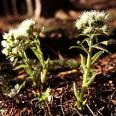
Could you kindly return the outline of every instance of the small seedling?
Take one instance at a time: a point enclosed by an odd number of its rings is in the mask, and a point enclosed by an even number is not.
[[[109,15],[108,14],[104,12],[94,11],[93,10],[89,12],[83,12],[82,16],[81,14],[79,21],[78,19],[75,24],[77,29],[81,31],[82,33],[78,36],[84,36],[84,39],[82,41],[78,41],[76,46],[72,46],[71,48],[78,48],[84,51],[87,55],[87,57],[84,57],[84,55],[80,54],[81,60],[81,66],[82,70],[83,78],[81,89],[82,90],[77,90],[76,84],[74,82],[73,86],[74,94],[76,98],[76,105],[79,110],[82,110],[85,105],[87,101],[87,99],[85,97],[85,93],[90,85],[92,84],[97,74],[95,73],[91,67],[94,63],[104,52],[108,52],[108,50],[107,50],[103,47],[100,45],[102,44],[106,45],[107,41],[106,40],[100,41],[98,37],[98,35],[107,35],[108,33],[108,27],[107,23],[109,18],[108,19]],[[98,51],[98,52],[94,54],[93,51],[93,49],[97,49]],[[89,47],[88,48],[84,46],[85,44]]]
[[[52,96],[50,94],[51,90],[52,89],[48,88],[47,89],[44,93],[40,94],[38,93],[34,93],[36,94],[36,98],[32,99],[34,100],[32,101],[37,100],[39,104],[39,107],[43,108],[43,106],[45,102],[46,101],[50,102],[52,100]]]
[[[7,95],[12,98],[13,97],[17,95],[24,86],[25,88],[25,80],[20,86],[18,83],[13,87],[15,88],[11,89],[11,92]]]

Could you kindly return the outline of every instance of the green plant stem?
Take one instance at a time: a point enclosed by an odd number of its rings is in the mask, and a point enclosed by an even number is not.
[[[48,64],[46,64],[44,59],[43,54],[40,47],[38,41],[36,44],[35,42],[36,48],[32,48],[32,52],[33,51],[40,62],[42,66],[42,71],[40,77],[41,75],[40,79],[41,77],[41,83],[44,84],[46,80],[47,70],[46,65]]]
[[[88,80],[90,77],[90,72],[91,62],[92,58],[91,60],[92,56],[92,49],[93,41],[93,37],[90,37],[90,40],[88,44],[89,48],[89,52],[88,52],[86,66],[85,71],[83,77],[82,87],[80,95],[80,110],[82,110],[82,108],[84,104],[83,105],[84,98],[84,94],[86,90],[88,87],[87,85],[86,87],[86,84]]]
[[[46,68],[42,70],[41,75],[41,83],[44,84],[46,80],[47,70]]]
[[[30,65],[29,60],[27,57],[26,53],[24,52],[26,51],[22,51],[22,56],[23,60],[26,65],[27,66],[26,71],[29,75],[32,81],[33,81],[33,84],[35,87],[36,83],[36,78],[33,73],[33,71]]]
[[[44,68],[45,64],[43,55],[42,51],[40,47],[40,42],[37,34],[37,37],[35,39],[34,44],[35,42],[35,47],[30,48],[33,50],[31,51],[33,51],[40,62],[43,68]]]
[[[90,75],[89,76],[90,72],[91,63],[92,53],[92,41],[91,39],[89,46],[89,50],[87,58],[86,68],[83,81],[82,87],[84,87],[86,85],[88,78]]]
[[[33,51],[40,62],[42,66],[43,69],[45,67],[43,54],[41,51],[41,49],[37,47],[38,48],[32,48],[32,52]]]

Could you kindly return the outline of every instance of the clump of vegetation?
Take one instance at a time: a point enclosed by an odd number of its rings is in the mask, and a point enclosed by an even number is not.
[[[107,45],[107,41],[105,40],[102,41],[98,39],[98,35],[104,34],[107,35],[108,33],[108,27],[107,23],[109,18],[109,14],[108,14],[104,12],[95,11],[92,11],[88,12],[83,12],[83,13],[80,17],[80,19],[76,21],[75,25],[77,29],[81,31],[81,34],[79,36],[81,35],[85,37],[84,38],[82,41],[78,41],[76,46],[72,46],[71,48],[78,48],[84,51],[87,55],[87,57],[85,57],[81,54],[80,53],[81,61],[81,66],[82,70],[83,78],[81,89],[82,90],[77,90],[76,84],[74,82],[73,86],[74,94],[76,98],[76,105],[79,110],[81,110],[85,107],[82,106],[86,105],[86,102],[87,100],[85,96],[85,93],[90,85],[92,84],[97,74],[94,71],[91,67],[94,62],[105,52],[108,52],[108,50],[107,50],[100,45],[103,44]],[[97,49],[98,51],[97,53],[93,54],[93,49]],[[88,47],[87,49],[84,45],[86,44]]]
[[[62,67],[66,65],[67,66],[73,68],[77,67],[79,64],[76,63],[74,59],[64,59],[60,56],[59,60],[53,60],[55,61],[49,60],[49,58],[45,60],[41,49],[41,45],[39,39],[39,35],[38,33],[34,31],[34,27],[35,23],[33,20],[25,20],[19,25],[17,29],[13,29],[9,30],[9,32],[4,34],[3,36],[4,40],[3,39],[2,44],[3,48],[2,53],[6,55],[6,56],[15,67],[15,69],[19,69],[21,68],[25,69],[29,77],[32,81],[35,87],[38,83],[38,78],[40,75],[40,80],[41,84],[47,83],[46,82],[47,78],[46,77],[48,70],[52,70],[56,68]],[[81,66],[83,77],[81,88],[82,89],[77,89],[75,81],[73,84],[73,89],[76,100],[76,105],[78,109],[82,111],[87,103],[86,93],[89,86],[93,83],[95,78],[98,73],[95,72],[92,68],[92,66],[97,60],[104,52],[108,52],[109,54],[109,51],[102,46],[107,45],[107,40],[99,40],[98,36],[101,35],[107,35],[109,34],[108,25],[107,25],[109,18],[109,14],[102,12],[91,10],[93,11],[87,12],[83,12],[83,13],[80,17],[80,19],[76,21],[75,25],[78,30],[82,33],[78,35],[81,36],[82,40],[77,41],[77,45],[70,47],[73,48],[78,48],[84,51],[85,52],[84,54],[80,54],[81,60]],[[40,109],[43,109],[46,102],[46,101],[51,102],[49,101],[53,100],[51,94],[50,96],[51,90],[52,89],[48,88],[47,88],[45,92],[41,92],[45,89],[42,85],[41,87],[36,89],[42,89],[39,91],[34,93],[34,91],[33,91],[35,99],[31,100],[33,101],[37,101],[39,105],[38,105]],[[23,81],[22,85],[16,84],[14,87],[8,95],[10,96],[8,97],[13,97],[17,95],[24,86],[26,81]],[[39,62],[39,63],[29,58],[26,51],[28,50],[29,48],[34,53],[37,58]],[[17,61],[21,60],[22,65]],[[40,62],[40,67],[35,64],[39,64]],[[94,48],[95,49],[97,49],[95,54]],[[70,71],[66,73],[70,74]],[[51,85],[49,84],[49,82],[47,86]],[[55,105],[57,105],[56,102]],[[60,65],[59,67],[57,66]]]
[[[41,50],[41,44],[40,46],[39,36],[37,32],[34,32],[34,28],[35,22],[32,20],[27,19],[21,23],[17,29],[13,29],[9,30],[9,32],[4,34],[3,36],[4,40],[2,42],[2,46],[5,48],[2,51],[3,55],[4,53],[8,59],[12,62],[14,66],[18,63],[17,62],[19,59],[23,61],[23,64],[20,65],[15,68],[15,69],[24,68],[29,76],[29,78],[33,81],[33,85],[36,85],[37,83],[37,79],[39,75],[38,67],[34,66],[33,67],[33,63],[28,57],[26,51],[27,49],[31,49],[34,52],[38,59],[40,63],[42,68],[41,73],[40,79],[42,84],[45,83],[46,79],[47,70],[48,66],[48,59],[46,62],[44,59],[43,54]]]
[[[35,93],[35,99],[34,97],[33,102],[34,100],[38,101],[39,105],[40,108],[44,108],[45,101],[46,101],[50,102],[52,99],[52,95],[50,95],[51,89],[49,88],[47,88],[46,91],[40,94],[41,93]]]

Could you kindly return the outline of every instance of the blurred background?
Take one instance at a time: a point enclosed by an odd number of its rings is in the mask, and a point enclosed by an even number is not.
[[[47,53],[51,53],[57,56],[57,52],[60,51],[65,53],[69,52],[68,48],[70,47],[68,46],[74,45],[76,40],[74,40],[75,37],[78,33],[79,32],[75,29],[74,24],[75,20],[79,18],[80,14],[84,11],[95,10],[103,10],[109,13],[111,18],[110,21],[110,31],[111,31],[110,35],[110,39],[115,38],[116,32],[116,0],[0,0],[0,42],[2,39],[2,34],[12,28],[16,28],[19,24],[22,21],[28,18],[36,21],[36,25],[35,29],[39,32],[40,32],[43,26],[44,28],[45,29],[41,31],[44,32],[40,34],[40,40],[44,43],[43,48],[45,48]],[[72,56],[73,55],[73,51],[71,51]],[[70,41],[73,39],[74,41]],[[112,49],[114,50],[114,46]],[[115,43],[113,39],[113,42]],[[65,50],[64,48],[65,45]]]
[[[110,12],[112,15],[113,24],[114,28],[116,25],[115,21],[116,17],[116,0],[0,0],[0,30],[2,31],[6,31],[13,26],[14,26],[21,21],[27,18],[31,18],[37,21],[38,22],[44,22],[44,24],[51,22],[51,20],[49,21],[45,21],[49,19],[47,18],[52,18],[52,20],[52,22],[54,17],[54,19],[64,20],[62,21],[66,20],[77,19],[81,12],[85,10],[93,10],[91,9],[100,10],[104,10]],[[54,21],[55,22],[57,23],[57,21]]]

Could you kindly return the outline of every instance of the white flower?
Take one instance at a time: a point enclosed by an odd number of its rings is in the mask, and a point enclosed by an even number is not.
[[[13,29],[9,31],[9,35],[12,35],[13,36],[13,40],[14,38],[15,40],[20,38],[26,34],[21,32],[25,29],[23,27],[22,29],[16,28],[18,29]]]
[[[27,19],[25,20],[20,24],[18,28],[17,27],[16,35],[13,35],[20,38],[28,38],[28,36],[30,32],[29,33],[30,29],[32,32],[31,28],[32,29],[35,23],[34,21],[30,19]]]
[[[13,54],[17,54],[18,53],[18,49],[17,48],[13,48],[12,51]]]
[[[23,21],[20,26],[29,27],[34,25],[35,23],[36,22],[31,19],[27,19]]]
[[[102,33],[107,33],[108,32],[108,28],[107,25],[105,25],[100,29],[104,32]]]
[[[8,33],[4,33],[3,36],[4,39],[6,39],[10,36],[9,35]]]
[[[82,20],[77,20],[75,24],[75,25],[79,30],[83,28],[83,24]]]
[[[28,30],[30,29],[26,29],[23,27],[21,27],[17,29],[18,37],[23,38],[27,38],[28,36]]]
[[[107,14],[103,11],[99,12],[97,12],[96,15],[96,20],[106,22],[109,18],[109,14]]]
[[[88,11],[84,11],[80,17],[81,20],[86,21],[90,18],[90,13]]]
[[[9,40],[11,41],[8,41],[9,46],[12,47],[14,46],[14,44],[13,40]]]
[[[3,37],[4,39],[11,40],[13,39],[12,36],[13,38],[15,34],[15,37],[17,33],[18,35],[17,29],[12,29],[10,30],[9,31],[9,32],[4,34]]]
[[[94,19],[90,18],[88,22],[89,27],[90,26],[93,26],[95,21]]]
[[[16,29],[10,29],[8,34],[11,36],[15,35],[13,34],[16,33]]]
[[[8,44],[6,40],[3,40],[1,43],[2,46],[4,47],[8,47]]]
[[[9,53],[9,52],[7,48],[4,48],[2,51],[2,53],[6,55],[7,57]]]
[[[27,31],[33,26],[34,26],[35,22],[31,19],[27,19],[25,20],[20,24],[19,28],[20,29],[18,30],[23,29],[24,32],[24,30]]]
[[[1,43],[1,44],[4,48],[2,51],[2,53],[6,55],[10,60],[12,63],[15,59],[15,58],[19,56],[20,54],[17,53],[21,53],[21,50],[24,50],[30,47],[31,44],[32,46],[32,41],[33,40],[29,39],[31,34],[33,34],[33,27],[35,23],[34,21],[28,19],[24,21],[23,21],[17,29],[10,29],[8,33],[5,33],[3,36],[4,39]]]
[[[108,14],[106,14],[105,19],[106,22],[109,21],[110,17],[110,15]]]
[[[98,33],[101,31],[104,32],[106,32],[106,26],[104,26],[108,20],[109,19],[109,15],[103,11],[99,11],[101,12],[93,10],[89,12],[87,11],[88,12],[83,12],[81,16],[80,15],[80,19],[76,21],[75,25],[77,28],[78,29],[83,31],[81,32],[85,34],[94,32],[95,34],[95,32]]]
[[[17,39],[14,40],[14,45],[18,45],[19,44],[19,40]]]

